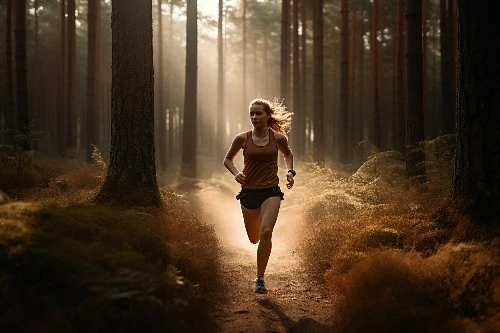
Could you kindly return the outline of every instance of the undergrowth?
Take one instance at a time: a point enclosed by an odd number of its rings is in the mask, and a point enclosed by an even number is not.
[[[399,152],[382,152],[374,154],[352,175],[344,176],[328,168],[310,165],[307,177],[307,188],[302,196],[305,210],[303,225],[307,226],[301,246],[303,261],[313,276],[327,286],[333,300],[332,317],[340,332],[494,332],[500,329],[498,314],[500,309],[499,276],[499,240],[481,233],[459,209],[454,209],[449,200],[452,170],[452,137],[442,137],[426,144],[427,181],[419,185],[405,177],[405,161]]]
[[[207,300],[220,292],[219,263],[219,245],[213,227],[203,223],[191,212],[186,199],[167,188],[161,190],[164,204],[160,209],[131,207],[125,210],[91,203],[102,182],[105,172],[104,166],[98,164],[82,167],[67,163],[37,160],[37,168],[26,167],[21,174],[32,172],[32,177],[18,185],[10,168],[0,170],[1,187],[13,200],[0,206],[0,332],[24,331],[43,332],[95,332],[102,331],[119,332],[210,331],[215,329],[215,324],[210,316],[212,303]]]

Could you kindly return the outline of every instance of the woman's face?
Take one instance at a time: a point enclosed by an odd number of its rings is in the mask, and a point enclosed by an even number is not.
[[[267,127],[267,122],[270,117],[270,115],[265,112],[265,107],[264,105],[257,104],[253,104],[250,108],[249,115],[250,113],[250,119],[254,128],[260,128]]]

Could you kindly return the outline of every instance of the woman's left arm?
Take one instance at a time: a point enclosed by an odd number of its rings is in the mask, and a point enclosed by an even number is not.
[[[281,152],[283,154],[285,163],[288,171],[287,174],[287,188],[290,188],[289,189],[293,186],[294,182],[294,178],[295,174],[291,171],[289,170],[293,170],[293,154],[290,148],[289,149],[288,141],[285,135],[284,135],[280,133],[275,133],[276,143],[278,148]]]

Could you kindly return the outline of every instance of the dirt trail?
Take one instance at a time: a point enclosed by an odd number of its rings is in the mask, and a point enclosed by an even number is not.
[[[294,196],[299,194],[301,189],[285,190],[285,196],[273,237],[273,248],[266,272],[266,284],[270,291],[267,295],[253,294],[253,283],[256,272],[256,252],[257,246],[249,242],[245,232],[239,204],[234,198],[239,189],[238,184],[228,183],[224,180],[219,179],[203,186],[197,193],[197,200],[202,209],[203,220],[213,224],[223,246],[222,265],[227,287],[226,293],[229,301],[221,305],[216,315],[216,319],[222,332],[331,332],[332,328],[329,323],[331,312],[331,301],[323,296],[320,286],[312,280],[301,266],[296,249],[296,242],[300,237],[300,226],[297,225],[301,212],[299,208],[293,206]]]

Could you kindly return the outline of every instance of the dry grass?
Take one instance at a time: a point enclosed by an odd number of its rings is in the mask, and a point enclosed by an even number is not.
[[[427,183],[420,185],[405,180],[403,159],[398,152],[377,153],[351,176],[341,176],[330,169],[311,166],[307,176],[308,184],[304,198],[310,198],[302,205],[306,208],[304,237],[301,248],[304,263],[316,277],[327,285],[335,302],[331,312],[341,332],[494,332],[500,329],[498,314],[500,309],[498,240],[487,236],[463,214],[448,203],[451,182],[450,137],[443,137],[426,144],[429,158]]]
[[[2,169],[0,177],[4,181],[2,190],[18,200],[0,206],[0,295],[1,331],[86,331],[154,332],[175,331],[208,331],[216,329],[210,315],[210,303],[206,300],[223,287],[219,285],[219,244],[212,226],[202,223],[190,210],[185,200],[171,191],[162,190],[165,205],[159,209],[151,209],[131,207],[127,210],[92,204],[91,200],[102,182],[104,168],[97,166],[76,168],[72,165],[46,162],[43,172],[38,170],[30,181],[16,185],[15,181],[7,182],[4,177],[10,170]]]

